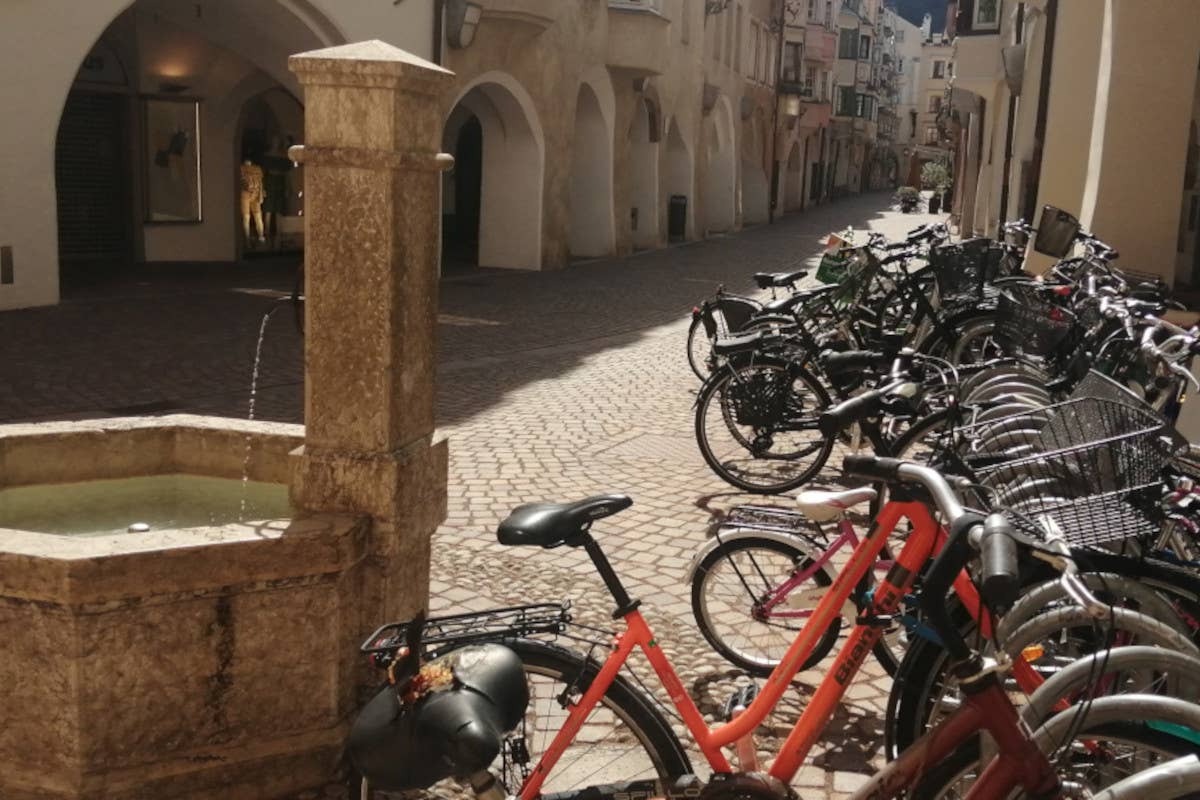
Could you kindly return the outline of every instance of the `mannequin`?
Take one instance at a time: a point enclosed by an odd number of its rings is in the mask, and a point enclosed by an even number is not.
[[[251,219],[253,218],[258,242],[265,242],[262,206],[264,199],[263,170],[248,158],[239,166],[240,178],[240,205],[244,234],[247,240],[251,242]]]

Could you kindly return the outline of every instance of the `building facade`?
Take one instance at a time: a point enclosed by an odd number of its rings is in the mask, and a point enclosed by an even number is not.
[[[300,251],[304,235],[303,169],[286,159],[287,147],[304,142],[303,93],[286,66],[289,54],[364,39],[381,39],[454,71],[454,84],[441,100],[445,124],[443,146],[457,161],[443,179],[443,268],[470,265],[524,269],[557,269],[577,259],[620,255],[758,224],[844,193],[892,185],[898,173],[893,145],[901,127],[894,88],[899,69],[895,15],[879,0],[413,0],[393,4],[362,0],[51,0],[0,5],[0,99],[19,111],[0,131],[0,309],[56,303],[64,281],[91,281],[132,264],[230,262]]]
[[[954,57],[950,115],[958,132],[954,216],[964,234],[994,234],[1002,220],[1024,218],[1036,223],[1040,207],[1049,203],[1078,216],[1083,226],[1121,250],[1120,267],[1195,285],[1200,278],[1196,169],[1197,69],[1200,64],[1200,17],[1192,0],[1043,0],[1019,3],[1012,0],[962,0],[950,3]],[[1034,254],[1035,267],[1046,262]]]
[[[921,133],[918,123],[922,93],[922,49],[924,41],[924,30],[896,14],[894,22],[896,72],[896,137],[893,147],[898,159],[900,180],[903,185],[919,186],[920,172],[920,159],[919,148],[923,146]]]

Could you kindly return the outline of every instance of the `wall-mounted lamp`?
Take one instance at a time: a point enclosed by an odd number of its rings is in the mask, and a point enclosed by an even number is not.
[[[445,20],[447,41],[452,48],[460,49],[468,47],[473,40],[482,12],[482,7],[479,3],[468,0],[446,0],[445,9]]]
[[[165,94],[178,94],[187,91],[190,87],[187,85],[181,83],[169,81],[164,81],[159,83],[159,91]]]

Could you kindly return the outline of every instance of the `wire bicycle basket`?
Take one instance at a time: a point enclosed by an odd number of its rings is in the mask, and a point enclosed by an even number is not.
[[[1088,545],[1130,538],[1151,538],[1158,530],[1157,510],[1162,488],[1162,471],[1178,449],[1178,438],[1153,410],[1125,399],[1077,397],[1041,409],[959,428],[959,458],[964,460],[993,509],[1007,513],[1012,523],[1028,535],[1040,538],[1055,527],[1071,545]]]
[[[1045,355],[1056,349],[1073,330],[1075,318],[1072,312],[1048,300],[1044,291],[1033,285],[1015,284],[1004,289],[998,297],[995,336],[1010,347],[1032,355]]]

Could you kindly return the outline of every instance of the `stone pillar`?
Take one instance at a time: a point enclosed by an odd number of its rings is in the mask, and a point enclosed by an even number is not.
[[[452,158],[439,154],[442,126],[439,96],[450,84],[452,73],[378,40],[298,54],[288,64],[305,89],[306,143],[290,153],[305,165],[306,235],[305,444],[293,454],[292,502],[300,511],[370,516],[369,558],[358,607],[363,628],[410,615],[427,603],[431,535],[446,513],[447,445],[434,437],[434,381],[440,210],[440,173]]]
[[[1173,281],[1185,157],[1200,41],[1200,18],[1193,0],[1104,0],[1104,22],[1101,37],[1095,108],[1090,135],[1090,155],[1079,217],[1084,226],[1121,251],[1120,266],[1161,275],[1168,283]],[[1079,146],[1087,148],[1086,138]]]

